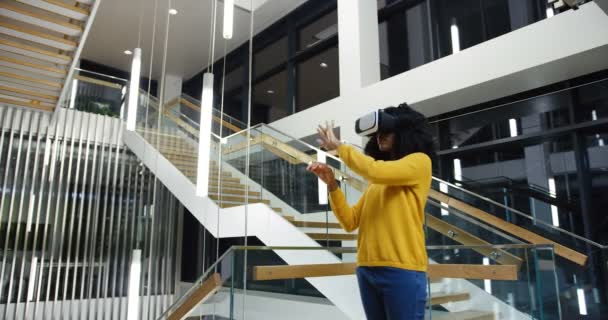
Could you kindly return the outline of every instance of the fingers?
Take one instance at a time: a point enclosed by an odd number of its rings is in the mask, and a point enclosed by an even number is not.
[[[306,170],[315,174],[317,174],[317,175],[322,173],[329,169],[329,167],[325,164],[317,162],[313,162],[308,165]]]

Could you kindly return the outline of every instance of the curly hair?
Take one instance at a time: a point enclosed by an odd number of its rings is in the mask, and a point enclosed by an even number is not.
[[[435,144],[430,125],[426,117],[405,103],[395,107],[389,107],[384,109],[385,112],[398,118],[398,123],[395,132],[395,139],[393,149],[388,152],[381,151],[377,142],[377,134],[372,135],[364,148],[365,154],[375,159],[387,161],[400,159],[412,153],[421,152],[427,154],[433,161],[435,157]]]

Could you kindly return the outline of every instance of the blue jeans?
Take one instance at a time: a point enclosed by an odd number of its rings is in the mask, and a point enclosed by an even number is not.
[[[415,320],[424,319],[425,309],[427,297],[427,281],[425,272],[414,271],[388,267],[358,267],[356,272],[361,296],[366,316],[368,320],[381,320],[385,319],[394,320]]]

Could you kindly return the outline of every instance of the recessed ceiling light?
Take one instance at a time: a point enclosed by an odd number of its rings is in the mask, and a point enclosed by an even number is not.
[[[126,50],[125,49],[124,54],[128,55],[132,55],[134,53],[130,50]]]
[[[321,64],[320,62],[320,67],[325,68],[329,67],[327,66],[329,65],[324,62],[322,62]]]
[[[276,92],[273,90],[267,90],[267,93],[269,94],[273,94]]]
[[[169,12],[170,15],[175,15],[179,12],[175,9],[170,9]]]

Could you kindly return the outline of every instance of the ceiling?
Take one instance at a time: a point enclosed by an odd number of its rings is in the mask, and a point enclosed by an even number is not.
[[[165,44],[166,42],[166,73],[187,79],[199,72],[208,65],[214,0],[103,0],[100,6],[83,51],[82,58],[126,71],[130,70],[131,56],[125,55],[124,51],[138,46],[138,37],[142,53],[142,75],[151,74],[153,79],[158,79],[162,73]],[[224,56],[224,51],[229,52],[247,41],[250,36],[251,12],[242,8],[249,5],[251,0],[236,0],[233,39],[225,41],[222,36],[223,12],[223,2],[217,1],[217,9],[214,61]],[[253,0],[255,11],[253,24],[254,34],[264,29],[306,1],[307,0]],[[179,11],[176,15],[168,15],[169,8]],[[138,28],[141,20],[142,29],[140,38]]]

